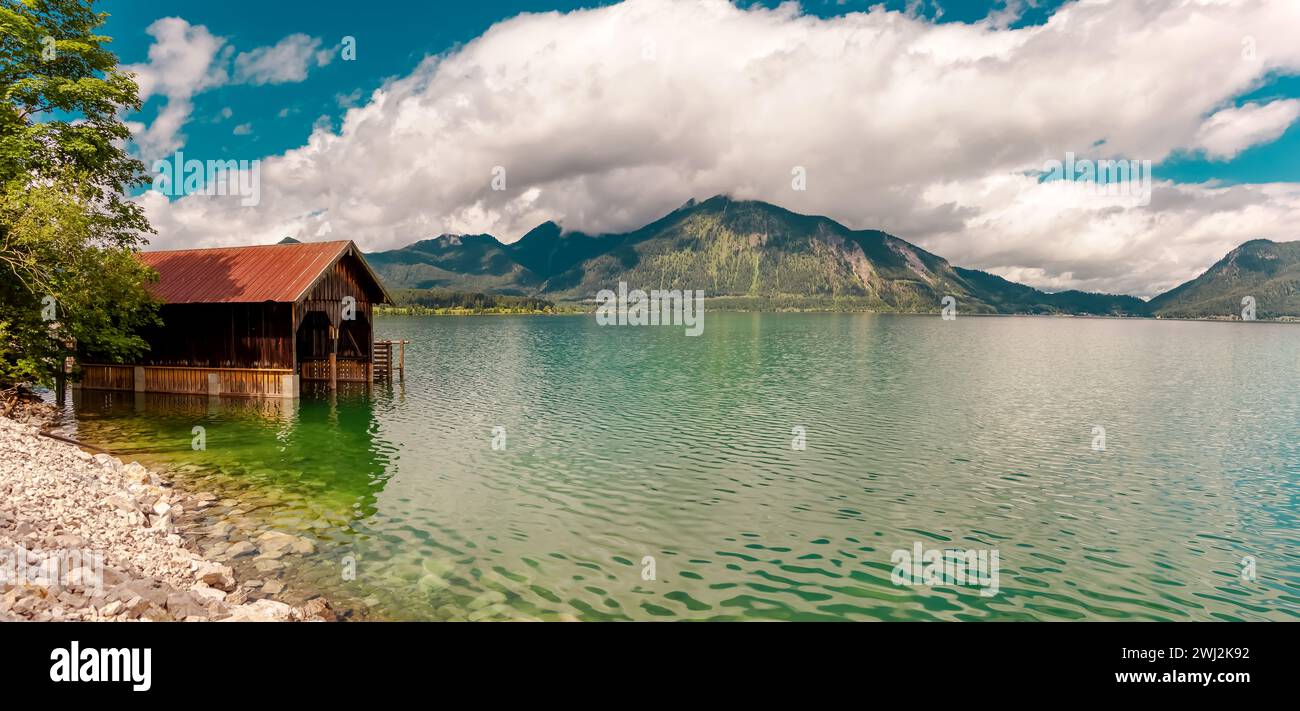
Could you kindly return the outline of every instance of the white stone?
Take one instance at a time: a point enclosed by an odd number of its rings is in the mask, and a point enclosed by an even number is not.
[[[202,583],[197,583],[191,588],[191,592],[202,599],[208,601],[214,601],[225,602],[227,593]]]
[[[262,599],[254,602],[230,608],[231,616],[222,621],[226,622],[251,622],[288,621],[292,620],[293,608],[282,602],[266,599]]]

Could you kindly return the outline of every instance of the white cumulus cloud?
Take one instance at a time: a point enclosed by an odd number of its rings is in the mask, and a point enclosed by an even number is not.
[[[315,62],[319,67],[329,62],[330,53],[320,51],[321,39],[295,32],[272,46],[262,47],[236,55],[234,63],[234,77],[237,82],[257,85],[299,82],[306,79],[310,66]]]
[[[321,40],[302,34],[291,34],[272,46],[257,48],[237,55],[226,39],[214,35],[204,26],[191,24],[180,17],[167,17],[154,22],[145,30],[154,40],[145,63],[125,65],[123,69],[134,74],[142,103],[157,95],[167,99],[150,124],[132,120],[126,122],[132,133],[135,152],[147,163],[171,153],[184,145],[183,127],[191,118],[194,96],[204,91],[230,83],[271,84],[302,81],[306,78],[310,64],[323,66],[329,62],[320,48]],[[221,113],[225,119],[230,115],[227,107]]]
[[[1272,142],[1281,136],[1300,116],[1300,100],[1291,99],[1274,101],[1266,104],[1250,103],[1216,112],[1203,123],[1197,134],[1197,147],[1203,149],[1208,157],[1215,159],[1230,159],[1251,146]]]
[[[1220,187],[1155,183],[1150,205],[1117,205],[1103,199],[1063,205],[1051,186],[1024,176],[1067,154],[1159,161],[1179,151],[1224,152],[1268,141],[1284,118],[1272,104],[1223,117],[1224,128],[1207,128],[1233,99],[1278,74],[1300,72],[1300,46],[1292,36],[1300,21],[1300,4],[1291,0],[1088,0],[1065,5],[1045,25],[1006,30],[1004,20],[942,24],[879,8],[825,20],[801,14],[796,4],[742,9],[724,0],[628,0],[618,5],[566,13],[525,14],[499,23],[473,41],[420,63],[409,75],[388,81],[345,113],[339,130],[318,122],[306,145],[263,160],[261,205],[241,208],[237,198],[191,196],[173,202],[143,197],[159,247],[270,242],[288,234],[310,239],[328,221],[332,235],[355,239],[366,249],[391,248],[444,232],[489,232],[508,242],[544,220],[555,219],[567,229],[600,232],[638,227],[692,198],[720,193],[771,201],[797,211],[828,215],[855,228],[884,228],[965,266],[986,268],[1052,288],[1091,288],[1145,295],[1205,266],[1247,238],[1295,239],[1296,185]],[[507,190],[494,192],[490,184],[497,166],[505,169]],[[794,168],[807,172],[807,190],[791,188]],[[1256,52],[1243,56],[1243,36],[1253,37]]]
[[[152,23],[145,31],[155,39],[148,52],[149,61],[143,64],[127,65],[123,69],[135,75],[142,102],[156,96],[166,97],[166,101],[151,124],[146,126],[138,122],[129,122],[138,152],[147,162],[183,146],[184,138],[179,131],[189,119],[193,109],[192,98],[198,92],[225,83],[228,77],[217,58],[225,45],[224,40],[211,34],[205,27],[191,25],[181,18],[163,18]]]

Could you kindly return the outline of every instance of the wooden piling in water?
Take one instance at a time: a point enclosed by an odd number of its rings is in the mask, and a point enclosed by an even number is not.
[[[331,327],[332,342],[331,351],[329,355],[329,367],[330,371],[329,386],[330,391],[333,392],[337,390],[337,362],[338,340],[338,332],[336,328]]]

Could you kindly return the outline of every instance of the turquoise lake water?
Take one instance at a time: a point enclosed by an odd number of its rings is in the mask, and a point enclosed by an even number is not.
[[[1300,325],[1026,317],[941,319],[936,316],[708,313],[699,338],[670,327],[599,327],[592,316],[380,317],[376,337],[409,339],[406,382],[336,395],[309,394],[296,404],[82,392],[67,429],[84,440],[171,470],[184,482],[222,495],[210,518],[235,521],[235,538],[277,529],[313,538],[317,551],[264,575],[243,558],[241,576],[282,577],[292,594],[319,591],[373,619],[1149,620],[1300,620]],[[1001,565],[996,595],[970,584],[897,585],[890,555],[917,547],[996,551]],[[206,450],[191,448],[195,426],[204,427]]]

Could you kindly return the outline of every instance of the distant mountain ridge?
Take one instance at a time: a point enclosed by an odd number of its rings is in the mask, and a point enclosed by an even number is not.
[[[1242,244],[1196,278],[1151,299],[1147,304],[1154,315],[1169,317],[1206,318],[1230,316],[1241,312],[1244,298],[1251,297],[1256,301],[1256,318],[1265,319],[1300,316],[1300,241],[1278,243],[1258,238]]]
[[[701,202],[692,201],[648,225],[626,233],[598,235],[564,231],[554,222],[543,223],[509,245],[489,235],[445,235],[396,249],[368,254],[366,258],[392,288],[461,290],[575,301],[590,299],[599,291],[623,281],[638,289],[704,289],[708,297],[737,297],[769,304],[848,304],[855,308],[886,311],[930,312],[939,310],[942,297],[954,296],[960,313],[1002,313],[1161,316],[1195,315],[1200,309],[1224,307],[1223,316],[1241,311],[1225,309],[1239,287],[1258,287],[1257,299],[1281,297],[1275,310],[1265,309],[1261,299],[1259,314],[1300,315],[1300,248],[1259,239],[1241,246],[1198,280],[1218,270],[1223,274],[1198,284],[1196,279],[1147,302],[1132,296],[1069,291],[1049,293],[981,271],[952,266],[943,258],[880,230],[852,230],[826,217],[801,215],[768,203],[717,196]]]

